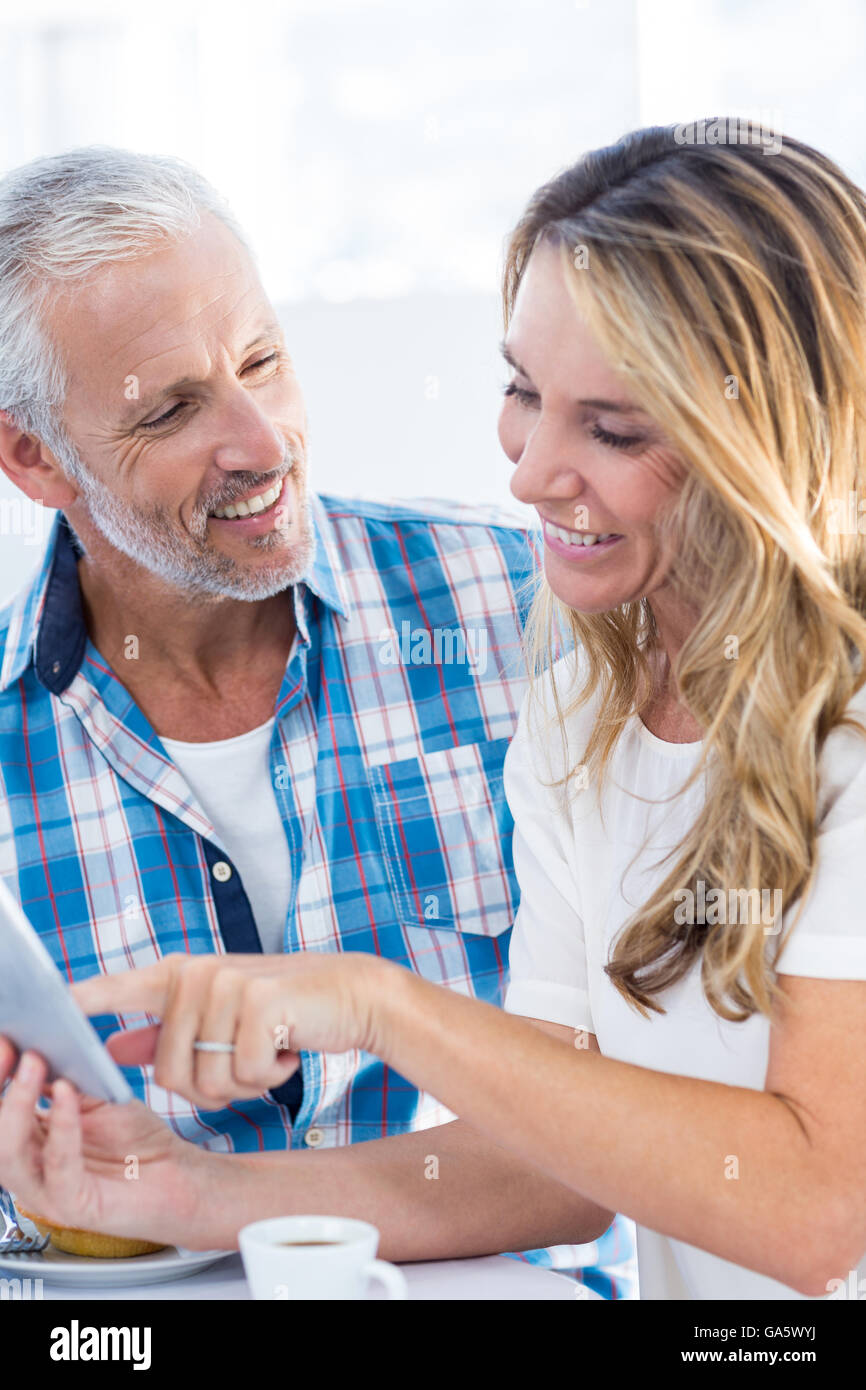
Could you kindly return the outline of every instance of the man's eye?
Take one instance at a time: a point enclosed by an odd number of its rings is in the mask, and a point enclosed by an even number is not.
[[[183,409],[184,402],[178,402],[162,415],[153,421],[142,422],[140,427],[146,429],[153,429],[170,421],[175,415],[177,411]]]
[[[529,391],[516,385],[514,382],[507,384],[503,389],[503,394],[507,397],[514,397],[520,405],[529,406],[537,404],[538,398],[537,393]]]
[[[186,403],[178,402],[163,414],[154,420],[141,423],[140,428],[147,429],[154,429],[166,424],[174,418],[177,412],[183,409]],[[244,373],[258,370],[263,367],[278,361],[280,354],[276,350],[269,355],[250,364],[244,369]]]
[[[277,361],[279,356],[278,352],[274,351],[269,355],[250,364],[245,370],[252,371]]]

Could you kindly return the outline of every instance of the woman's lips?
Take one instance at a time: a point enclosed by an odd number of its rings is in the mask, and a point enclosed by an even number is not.
[[[587,544],[577,538],[585,534],[599,534],[597,533],[581,533],[557,526],[544,520],[543,531],[545,546],[558,555],[575,563],[585,563],[592,559],[608,553],[623,537],[618,534],[611,534],[604,540],[596,539],[593,543]],[[563,532],[569,536],[574,536],[575,540],[562,539]]]

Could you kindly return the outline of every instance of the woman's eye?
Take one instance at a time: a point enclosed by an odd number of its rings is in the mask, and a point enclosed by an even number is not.
[[[628,436],[615,433],[606,429],[595,422],[591,427],[590,432],[593,437],[608,447],[626,451],[635,449],[644,444],[644,438],[640,436]],[[539,401],[539,397],[537,393],[518,386],[513,381],[503,387],[503,394],[507,397],[513,397],[522,407],[537,408]]]
[[[507,397],[514,397],[519,404],[526,406],[532,406],[537,404],[538,400],[537,393],[522,388],[511,382],[506,385],[503,389],[503,394]]]
[[[625,436],[614,433],[605,429],[596,423],[591,428],[590,433],[606,446],[626,450],[640,445],[644,442],[641,436]]]
[[[184,403],[178,402],[158,418],[152,421],[142,422],[140,427],[146,429],[153,429],[168,422],[175,416],[176,412],[183,408]]]

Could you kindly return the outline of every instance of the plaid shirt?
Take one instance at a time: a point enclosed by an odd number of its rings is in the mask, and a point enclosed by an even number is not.
[[[432,981],[498,1004],[503,998],[509,934],[518,899],[501,771],[527,681],[519,641],[535,564],[528,533],[503,513],[439,504],[421,507],[316,497],[312,503],[317,552],[306,581],[289,590],[299,634],[277,698],[270,754],[272,784],[290,849],[292,878],[283,949],[378,952]],[[170,952],[215,953],[262,950],[246,892],[214,827],[146,718],[89,638],[82,614],[75,539],[61,512],[54,521],[41,569],[0,618],[0,871],[67,980],[149,965]],[[136,1095],[183,1137],[213,1150],[241,1151],[342,1145],[434,1126],[454,1117],[368,1053],[337,1054],[303,1053],[300,1074],[272,1093],[207,1113],[155,1085],[150,1067],[124,1069]],[[633,1275],[631,1225],[619,1218],[601,1242],[522,1256],[575,1270],[607,1297],[630,1296]],[[101,1036],[145,1021],[133,1014],[95,1021]]]

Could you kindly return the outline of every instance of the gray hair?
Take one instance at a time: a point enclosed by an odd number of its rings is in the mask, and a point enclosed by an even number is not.
[[[79,475],[80,461],[62,422],[61,408],[67,392],[67,369],[44,327],[44,310],[53,293],[109,263],[134,259],[157,250],[162,242],[183,239],[200,228],[202,211],[217,215],[251,255],[250,247],[224,200],[193,167],[173,157],[152,156],[105,146],[90,146],[35,160],[11,171],[0,182],[0,406],[22,430],[42,440],[72,474]]]

